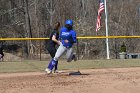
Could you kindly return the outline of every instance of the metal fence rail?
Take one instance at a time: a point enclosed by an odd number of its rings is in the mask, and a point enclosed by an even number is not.
[[[80,36],[76,38],[79,39],[99,39],[112,38],[140,38],[140,36],[107,36],[109,37],[103,36],[88,36],[84,37]],[[48,40],[50,38],[0,38],[0,40]]]

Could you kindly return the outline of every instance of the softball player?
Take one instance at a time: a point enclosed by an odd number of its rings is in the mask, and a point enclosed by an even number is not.
[[[3,61],[4,54],[3,51],[3,46],[4,45],[0,44],[0,61]]]
[[[66,50],[67,54],[66,52],[67,62],[72,62],[70,61],[75,60],[76,62],[76,58],[74,54],[73,53],[73,48],[72,47],[75,42],[76,44],[76,39],[77,41],[76,37],[76,33],[73,29],[73,21],[71,20],[66,20],[65,25],[66,26],[61,28],[59,38],[61,42],[60,41],[60,45],[59,48],[58,48],[54,58],[51,60],[48,66],[45,70],[49,75],[52,71],[54,67],[57,63],[57,62],[62,55]]]
[[[56,22],[54,25],[54,28],[52,32],[51,33],[49,38],[50,38],[48,43],[47,44],[47,49],[52,58],[54,58],[56,51],[56,45],[60,45],[60,41],[58,40],[59,36],[59,31],[58,31],[60,26],[60,22]],[[55,64],[54,72],[56,72],[58,67],[58,61],[56,61],[56,66]]]

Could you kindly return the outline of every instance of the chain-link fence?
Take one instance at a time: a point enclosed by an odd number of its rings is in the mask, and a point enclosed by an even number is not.
[[[80,40],[79,38],[78,42],[79,41],[77,53],[79,54],[79,58],[82,59],[106,59],[107,57],[106,41],[106,39],[84,39]],[[140,43],[139,38],[111,38],[111,40],[110,38],[108,42],[109,44],[109,51],[110,55],[109,55],[111,59],[116,59],[120,58],[119,55],[120,52],[122,52],[121,50],[121,46],[124,44],[126,47],[126,52],[129,53],[140,53],[140,48],[139,50]]]
[[[2,46],[3,44],[4,57],[4,61],[20,61],[29,59],[30,60],[50,60],[51,57],[50,56],[46,48],[47,44],[47,40],[8,40],[10,41],[1,41]],[[78,54],[77,55],[77,58],[81,60],[88,59],[106,59],[107,57],[106,40],[106,38],[98,39],[100,38],[96,38],[92,39],[77,39],[77,44],[75,44],[73,48],[74,48],[74,53]],[[109,38],[109,42],[108,40],[109,46],[109,51],[110,55],[109,55],[111,59],[120,59],[119,54],[121,51],[121,46],[124,44],[126,47],[126,52],[129,53],[140,53],[140,48],[139,50],[140,45],[140,41],[139,38]],[[28,48],[28,42],[30,41],[30,45]],[[65,55],[61,57],[64,58],[65,58]]]

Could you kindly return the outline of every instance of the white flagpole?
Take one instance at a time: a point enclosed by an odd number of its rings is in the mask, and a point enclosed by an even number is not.
[[[106,37],[108,37],[108,21],[107,8],[106,0],[104,0],[105,8],[105,17],[106,29]],[[108,38],[106,38],[106,49],[107,55],[107,59],[110,59],[110,54],[109,49]]]

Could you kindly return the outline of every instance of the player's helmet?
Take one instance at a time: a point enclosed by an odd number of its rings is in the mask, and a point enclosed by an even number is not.
[[[73,21],[71,20],[66,20],[65,24],[68,25],[74,26],[73,25]]]

